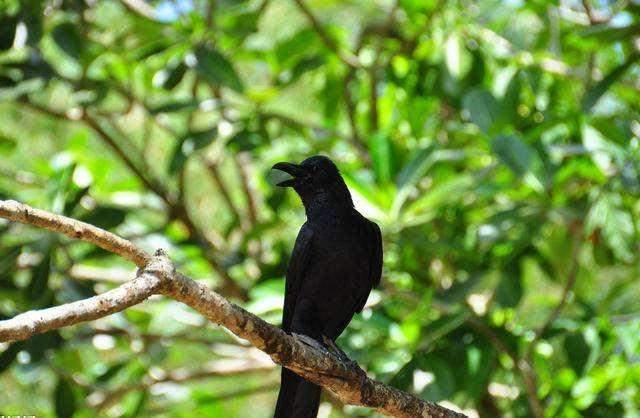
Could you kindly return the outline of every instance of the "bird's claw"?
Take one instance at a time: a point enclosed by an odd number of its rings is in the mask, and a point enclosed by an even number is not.
[[[323,335],[322,337],[324,343],[327,347],[330,353],[336,357],[342,362],[346,364],[351,368],[360,369],[360,367],[357,362],[349,358],[349,356],[341,349],[337,346],[333,340]]]
[[[329,352],[326,347],[316,340],[304,334],[292,333],[292,336],[296,337],[298,339],[305,344],[322,352],[327,355]]]

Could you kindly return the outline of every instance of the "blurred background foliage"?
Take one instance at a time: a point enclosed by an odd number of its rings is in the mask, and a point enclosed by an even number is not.
[[[285,265],[304,213],[295,195],[269,185],[268,170],[278,160],[298,161],[317,152],[329,155],[339,164],[360,211],[380,224],[384,233],[385,263],[382,284],[338,343],[373,375],[390,384],[482,417],[640,417],[640,299],[638,230],[640,226],[640,2],[625,0],[546,1],[360,0],[171,0],[2,0],[0,12],[0,196],[75,217],[121,234],[147,249],[168,248],[179,268],[275,324],[280,321]],[[172,300],[155,299],[115,316],[0,347],[0,413],[52,417],[269,417],[273,411],[279,372],[256,351]],[[0,315],[4,317],[91,296],[134,276],[132,266],[96,248],[31,227],[0,223]],[[376,416],[372,411],[347,407],[326,395],[320,416]]]

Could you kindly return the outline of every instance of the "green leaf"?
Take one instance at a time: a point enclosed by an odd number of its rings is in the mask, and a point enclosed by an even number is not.
[[[589,113],[599,100],[606,92],[634,63],[640,59],[640,52],[634,52],[628,57],[626,61],[618,66],[589,90],[585,94],[582,105],[584,112]]]
[[[441,161],[454,161],[466,158],[468,154],[464,151],[460,150],[435,150],[435,146],[430,145],[417,152],[413,159],[406,165],[398,175],[397,186],[398,191],[393,203],[392,211],[392,215],[395,219],[399,214],[411,190],[424,176],[433,165]]]
[[[0,374],[5,370],[10,367],[17,355],[23,348],[23,342],[14,342],[7,347],[0,355]]]
[[[10,49],[13,44],[16,31],[16,27],[19,22],[18,16],[10,16],[5,11],[0,17],[0,50],[4,51]]]
[[[85,216],[80,219],[83,221],[107,230],[114,228],[124,222],[126,215],[126,211],[116,207],[100,206],[94,209]]]
[[[125,416],[127,418],[135,418],[139,416],[144,409],[146,403],[148,398],[148,390],[144,390],[135,393],[131,396],[133,397],[132,402],[129,403]]]
[[[19,246],[0,248],[0,282],[13,271],[15,270],[16,266],[17,259],[21,252],[21,247]],[[7,277],[6,279],[10,281],[10,277]]]
[[[59,378],[54,391],[54,401],[56,416],[58,418],[71,418],[74,414],[76,410],[76,402],[73,390],[71,385],[65,378]]]
[[[501,272],[501,278],[498,286],[496,290],[496,297],[498,302],[504,307],[513,307],[517,306],[522,298],[523,294],[522,277],[520,265],[516,262],[513,262],[507,266],[505,266]]]
[[[499,105],[495,98],[488,92],[484,90],[475,89],[466,94],[462,101],[463,108],[467,111],[472,122],[476,124],[483,132],[488,133],[491,127],[498,121],[500,114],[500,110]]]
[[[225,86],[242,93],[243,87],[242,82],[230,61],[214,48],[208,45],[200,44],[195,51],[195,55],[197,60],[196,69],[199,75],[204,79],[210,83]]]
[[[316,32],[310,28],[305,28],[294,34],[294,35],[278,44],[275,49],[275,54],[281,66],[286,68],[299,60],[301,56],[307,54],[315,48],[318,44],[318,38]]]
[[[589,347],[581,333],[573,333],[564,338],[564,346],[569,364],[576,374],[581,375],[588,359],[590,351]]]
[[[640,34],[640,23],[637,23],[622,27],[614,27],[607,23],[592,25],[583,30],[578,32],[578,36],[588,38],[594,38],[601,43],[629,39],[635,35]]]
[[[183,141],[191,141],[190,148],[193,144],[193,150],[201,149],[207,146],[213,142],[217,138],[218,131],[217,127],[203,130],[189,132]]]
[[[403,212],[403,226],[411,226],[420,224],[431,221],[437,215],[440,208],[448,204],[461,200],[472,188],[475,182],[473,176],[468,174],[463,174],[440,183],[435,184],[409,205],[406,208]]]
[[[89,187],[78,188],[73,182],[73,184],[67,185],[67,189],[65,194],[65,198],[64,207],[62,213],[67,215],[72,213],[74,209],[78,206],[83,197],[87,195],[89,191]]]
[[[7,154],[15,149],[17,144],[16,140],[12,138],[0,134],[0,153],[5,154]]]
[[[304,74],[307,72],[317,69],[325,63],[325,59],[324,56],[318,55],[313,55],[315,56],[307,57],[302,59],[292,68],[291,73],[291,77],[288,81],[289,84],[294,82]]]
[[[169,173],[173,175],[182,170],[187,160],[187,156],[185,154],[182,149],[181,143],[179,143],[174,152],[170,161],[169,168]]]
[[[394,158],[392,145],[389,136],[383,133],[378,132],[372,136],[369,142],[369,148],[372,160],[373,168],[378,182],[383,183],[390,182],[394,173]]]
[[[247,129],[243,129],[235,134],[229,141],[228,144],[230,147],[239,151],[250,151],[262,145],[263,143],[263,138],[257,133],[251,131]]]
[[[542,173],[542,162],[537,152],[528,145],[515,133],[510,135],[501,135],[495,138],[492,142],[492,150],[501,160],[508,167],[519,177],[525,177],[525,180],[529,186],[538,191],[544,190],[544,179]]]
[[[403,168],[400,172],[397,178],[397,186],[399,190],[406,187],[415,185],[424,175],[428,169],[433,163],[433,153],[435,149],[435,145],[430,145],[421,149],[420,149],[410,161]]]
[[[163,75],[164,80],[161,85],[164,89],[171,90],[175,88],[180,82],[183,78],[188,67],[181,61],[176,65],[172,66],[165,69]]]
[[[69,56],[75,59],[79,59],[84,49],[84,43],[77,26],[69,22],[65,22],[55,27],[52,32],[52,36],[57,45]]]
[[[600,351],[601,345],[597,330],[591,325],[586,325],[582,331],[574,333],[566,337],[564,342],[564,346],[570,366],[578,375],[582,375],[591,369],[596,363]]]
[[[339,76],[335,74],[330,73],[326,75],[325,85],[320,94],[320,96],[324,104],[323,108],[324,117],[328,125],[336,125],[340,111],[340,101],[343,96],[343,83]]]
[[[130,58],[134,61],[140,61],[162,52],[166,50],[172,43],[166,39],[156,39],[141,46],[133,51]]]
[[[359,198],[363,199],[370,208],[370,209],[376,213],[375,217],[379,218],[383,216],[384,208],[388,207],[391,202],[388,198],[389,196],[369,179],[365,179],[347,172],[342,173],[342,174],[346,184],[353,193],[357,194]]]
[[[129,364],[129,360],[125,360],[123,361],[119,361],[109,366],[105,372],[97,376],[95,380],[98,384],[99,383],[105,384],[104,383],[108,382],[115,376],[124,368]]]
[[[613,194],[603,194],[593,205],[588,213],[585,225],[585,231],[588,235],[594,232],[597,228],[601,228],[606,243],[617,258],[626,262],[631,262],[634,260],[633,243],[634,232],[633,219],[630,213],[621,207],[621,201],[620,196]]]
[[[582,130],[582,141],[584,146],[591,156],[595,164],[599,167],[603,174],[610,175],[616,171],[616,164],[624,160],[626,154],[625,150],[606,138],[600,131],[589,125],[583,123]]]
[[[26,290],[26,296],[30,299],[37,299],[41,298],[47,288],[51,269],[51,253],[49,249],[44,255],[42,261],[37,266],[33,268],[31,280]]]
[[[425,124],[429,115],[432,111],[436,107],[433,102],[423,97],[414,97],[407,105],[407,116],[411,129],[413,135],[418,138],[422,136],[424,132]]]
[[[169,113],[178,112],[183,110],[187,110],[192,111],[197,109],[199,105],[197,101],[190,99],[185,100],[173,100],[162,104],[149,107],[149,111],[152,115],[156,115],[162,113]]]
[[[195,151],[203,148],[209,145],[216,139],[218,130],[215,126],[214,128],[198,131],[194,131],[187,133],[184,137],[177,141],[169,166],[169,171],[172,175],[183,169],[185,163],[190,155]]]
[[[45,84],[42,79],[36,78],[23,81],[14,84],[13,86],[5,88],[0,88],[0,101],[16,100],[28,94],[42,90]]]
[[[513,135],[499,135],[492,143],[492,149],[499,157],[513,172],[519,176],[524,175],[530,168],[534,155],[534,150],[521,140],[519,136]]]

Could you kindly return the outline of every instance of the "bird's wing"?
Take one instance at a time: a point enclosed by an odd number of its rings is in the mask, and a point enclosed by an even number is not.
[[[287,271],[285,289],[285,297],[283,311],[282,329],[286,332],[290,332],[291,323],[299,289],[302,281],[304,272],[308,264],[311,244],[313,235],[313,230],[305,223],[301,228],[296,240]]]
[[[368,238],[367,240],[369,257],[369,272],[368,281],[370,285],[365,294],[364,291],[357,303],[355,312],[361,312],[365,304],[371,289],[379,285],[382,273],[383,257],[383,253],[381,231],[377,224],[368,220],[365,220]]]

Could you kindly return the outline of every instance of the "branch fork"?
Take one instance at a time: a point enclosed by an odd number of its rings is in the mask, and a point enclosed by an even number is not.
[[[239,337],[269,355],[273,361],[290,369],[304,378],[329,390],[345,403],[373,408],[384,414],[397,417],[456,418],[465,416],[369,378],[361,368],[337,347],[328,343],[328,349],[306,337],[292,336],[231,302],[212,290],[177,271],[164,250],[157,250],[153,256],[140,249],[130,242],[116,235],[84,222],[33,208],[19,202],[0,200],[0,217],[36,226],[89,242],[137,264],[139,268],[135,278],[111,290],[93,297],[46,309],[27,312],[0,322],[0,342],[23,340],[36,334],[104,317],[143,302],[152,295],[161,294],[186,304],[214,323],[223,326]]]

